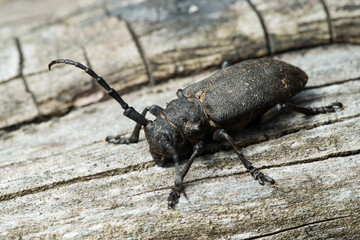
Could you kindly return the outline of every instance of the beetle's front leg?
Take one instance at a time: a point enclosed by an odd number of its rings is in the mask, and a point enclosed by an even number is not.
[[[256,168],[257,167],[252,166],[252,163],[246,159],[242,152],[238,149],[234,141],[233,140],[224,129],[220,129],[216,131],[215,130],[214,137],[213,135],[214,140],[224,139],[228,141],[244,165],[250,172],[254,179],[258,181],[262,186],[266,183],[264,182],[269,182],[272,184],[276,183],[274,179],[265,175]]]
[[[119,135],[113,136],[107,136],[105,140],[107,143],[118,144],[124,144],[137,143],[139,138],[140,131],[142,126],[140,123],[137,123],[130,137],[126,138]],[[159,106],[155,105],[153,105],[145,108],[141,114],[141,115],[145,117],[147,113],[148,112],[149,112],[155,116],[158,116],[161,112],[164,109]]]
[[[183,180],[186,175],[188,172],[196,156],[197,156],[202,152],[203,148],[203,142],[201,141],[195,145],[193,149],[193,152],[187,163],[181,172],[181,180],[179,183],[178,177],[175,181],[175,185],[172,189],[169,195],[168,200],[168,207],[170,208],[174,208],[179,199],[181,195],[181,192],[185,194],[184,189]]]

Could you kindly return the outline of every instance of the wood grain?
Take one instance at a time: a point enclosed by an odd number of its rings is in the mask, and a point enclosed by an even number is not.
[[[173,182],[174,172],[173,168],[161,168],[156,166],[148,151],[148,147],[143,135],[137,144],[116,146],[103,144],[102,138],[115,131],[125,134],[131,132],[133,124],[123,117],[116,103],[107,101],[76,110],[59,119],[55,119],[39,124],[32,124],[2,135],[0,141],[1,170],[2,174],[0,204],[1,237],[6,238],[21,236],[25,238],[140,238],[170,238],[174,239],[193,238],[279,239],[298,238],[358,238],[360,233],[357,227],[360,222],[359,207],[360,198],[359,185],[360,138],[359,79],[348,78],[345,70],[337,81],[326,82],[324,76],[314,74],[309,80],[310,87],[295,97],[293,102],[309,106],[319,106],[335,101],[342,101],[345,107],[336,113],[307,117],[289,111],[262,126],[254,125],[234,136],[240,146],[244,146],[244,154],[267,174],[276,179],[278,184],[261,186],[251,178],[233,152],[228,150],[202,156],[197,159],[185,180],[188,202],[183,196],[175,211],[167,210],[166,199]],[[176,96],[173,89],[181,88],[208,75],[208,73],[188,78],[181,78],[158,86],[145,88],[122,97],[139,109],[151,103],[162,105]],[[324,65],[315,56],[322,55],[323,62],[343,45],[338,45],[334,49],[321,47],[307,50],[303,64],[313,66],[311,59],[316,62],[324,74],[332,70],[332,65]],[[284,60],[303,52],[299,51],[278,56]],[[355,52],[357,46],[345,45],[343,51]],[[311,83],[320,80],[320,84]]]
[[[42,0],[35,0],[31,7],[20,0],[16,2],[0,0],[0,38],[4,40],[0,44],[0,203],[0,239],[331,239],[360,239],[360,207],[360,106],[360,47],[354,43],[358,43],[358,5],[353,1],[264,1],[250,0],[202,1],[63,1],[55,11],[40,10]],[[138,111],[152,104],[163,106],[175,97],[176,90],[203,79],[213,73],[223,60],[237,60],[265,55],[280,52],[272,56],[300,67],[310,76],[306,88],[293,98],[293,102],[305,106],[323,106],[339,100],[345,107],[333,113],[308,117],[288,111],[261,125],[254,124],[240,132],[232,135],[251,162],[277,181],[276,185],[260,186],[244,168],[234,152],[227,147],[197,158],[185,179],[188,201],[183,195],[175,210],[168,210],[166,200],[174,181],[175,169],[157,167],[151,155],[143,132],[139,143],[126,145],[105,145],[104,137],[115,134],[130,135],[135,124],[123,116],[121,109],[115,101],[105,101],[104,92],[85,74],[75,68],[59,66],[48,72],[46,68],[48,61],[58,57],[73,58],[91,66],[117,89],[124,91],[140,86],[145,86],[121,96]]]

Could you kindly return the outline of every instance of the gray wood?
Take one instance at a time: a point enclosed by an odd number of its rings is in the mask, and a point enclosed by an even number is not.
[[[278,54],[274,57],[301,67],[309,74],[309,80],[306,89],[294,97],[293,102],[305,106],[322,106],[337,101],[344,103],[344,108],[334,113],[307,117],[297,113],[287,111],[263,125],[253,125],[233,136],[251,162],[277,181],[276,185],[260,186],[245,169],[234,152],[227,148],[197,158],[185,179],[188,201],[182,196],[175,210],[168,210],[166,200],[174,181],[175,169],[158,167],[151,156],[143,132],[139,143],[127,145],[105,145],[104,136],[117,134],[130,135],[135,124],[123,116],[121,109],[115,101],[99,101],[105,95],[86,74],[75,68],[58,66],[51,72],[46,71],[47,58],[68,57],[87,62],[119,90],[149,83],[149,66],[154,81],[199,70],[196,74],[144,87],[121,96],[131,105],[140,111],[148,105],[155,104],[165,107],[165,103],[176,97],[176,90],[200,80],[213,73],[214,69],[202,70],[209,66],[216,65],[228,57],[234,59],[267,54],[265,36],[258,16],[246,1],[223,1],[217,9],[215,1],[182,1],[178,8],[170,1],[61,1],[56,12],[40,11],[41,0],[33,1],[31,15],[19,15],[11,9],[21,6],[31,9],[25,2],[0,0],[0,30],[1,46],[0,58],[3,68],[0,86],[0,128],[13,127],[0,131],[0,239],[289,239],[360,239],[360,144],[360,47],[352,44],[334,44]],[[330,41],[330,35],[317,27],[328,24],[325,10],[319,1],[300,1],[298,5],[287,6],[287,1],[274,1],[281,5],[251,0],[269,27],[273,45],[280,51],[290,48],[303,48],[303,41],[313,44],[322,44]],[[358,16],[355,1],[336,1],[324,0],[333,23],[332,41],[356,42],[357,31],[350,22]],[[296,24],[307,18],[307,31],[284,37],[288,24]],[[300,18],[288,18],[287,13],[292,10],[297,17],[301,12],[298,8],[306,10]],[[47,121],[32,121],[42,115],[51,115]],[[284,24],[278,29],[274,28],[276,18]],[[15,47],[14,36],[19,38],[19,48]],[[313,33],[320,33],[316,38],[309,37]],[[203,29],[198,35],[194,29]],[[241,40],[231,38],[242,35]],[[241,24],[249,20],[251,25]]]
[[[31,95],[27,90],[23,80],[19,78],[16,78],[11,81],[5,82],[1,84],[0,91],[0,100],[1,104],[0,111],[0,129],[6,127],[31,119],[38,116],[38,110],[34,101]]]
[[[360,5],[359,1],[353,0],[343,0],[339,1],[335,0],[324,0],[327,6],[329,13],[331,21],[331,25],[333,33],[333,40],[337,42],[345,42],[360,43],[359,33],[360,31]]]
[[[18,67],[19,55],[18,50],[17,52],[16,41],[12,39],[10,40],[4,41],[0,46],[0,58],[2,63],[5,63],[0,65],[0,72],[1,74],[0,79],[0,83],[7,80],[13,79],[13,78],[18,76],[19,71]]]
[[[189,201],[182,197],[175,211],[167,209],[166,199],[174,180],[174,169],[157,167],[148,151],[148,146],[142,134],[138,144],[116,146],[104,144],[103,137],[114,132],[129,134],[134,124],[123,117],[119,106],[113,101],[102,102],[73,111],[63,117],[38,124],[30,124],[10,133],[2,133],[0,140],[1,181],[0,186],[0,226],[1,238],[21,237],[25,239],[38,238],[93,238],[233,238],[237,239],[258,238],[272,239],[315,238],[338,238],[357,239],[360,235],[358,227],[360,220],[359,164],[360,116],[360,89],[359,78],[348,77],[344,70],[337,82],[315,74],[308,81],[312,87],[295,96],[294,102],[309,106],[320,106],[333,101],[342,101],[346,107],[337,113],[307,117],[294,113],[288,112],[261,126],[255,125],[234,136],[240,146],[245,146],[244,153],[256,166],[264,167],[263,171],[277,180],[276,186],[261,186],[251,178],[233,152],[229,150],[198,157],[185,179]],[[176,96],[174,89],[181,88],[210,74],[206,73],[146,88],[122,96],[138,110],[151,103],[162,105]],[[302,65],[319,66],[325,75],[333,69],[331,64],[326,65],[326,59],[342,49],[350,54],[355,52],[358,47],[349,45],[324,48],[308,49]],[[284,60],[303,52],[299,51],[281,55]],[[318,80],[325,81],[320,84],[312,84]]]
[[[239,61],[247,58],[260,57],[275,52],[280,52],[334,42],[350,42],[357,43],[360,35],[357,25],[359,21],[359,9],[356,1],[334,1],[330,0],[316,1],[303,0],[299,1],[259,1],[255,0],[197,1],[188,0],[184,1],[109,1],[61,1],[56,8],[49,1],[37,0],[30,4],[26,1],[20,0],[15,2],[2,0],[0,4],[0,36],[2,40],[0,44],[0,81],[5,82],[13,80],[21,74],[38,109],[25,117],[18,115],[7,121],[8,115],[3,116],[8,127],[19,125],[25,122],[66,114],[72,108],[97,102],[104,98],[104,94],[88,77],[69,67],[57,67],[52,74],[47,71],[47,65],[53,58],[71,58],[91,66],[118,90],[128,91],[140,86],[167,80],[175,76],[185,75],[214,66],[219,66],[224,60]],[[27,105],[21,102],[15,106],[22,111],[28,111]],[[14,39],[19,39],[17,48]],[[6,87],[0,82],[0,88]]]
[[[327,22],[327,16],[321,1],[305,0],[292,1],[282,0],[271,1],[251,0],[251,1],[262,16],[269,38],[270,47],[272,52],[280,52],[295,48],[311,46],[322,44],[329,43],[331,38]]]
[[[219,1],[210,0],[192,1],[187,0],[182,2],[170,1],[150,1],[126,4],[119,2],[111,2],[107,5],[111,14],[119,16],[129,22],[137,36],[147,58],[151,72],[155,81],[175,75],[184,74],[215,65],[220,65],[225,60],[234,60],[247,58],[251,56],[262,56],[267,54],[265,37],[259,19],[246,0],[235,1],[231,0]],[[191,12],[191,8],[197,8],[198,12]]]

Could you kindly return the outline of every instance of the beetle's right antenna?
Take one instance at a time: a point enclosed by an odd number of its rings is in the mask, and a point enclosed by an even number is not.
[[[64,59],[58,59],[49,63],[48,68],[50,71],[52,66],[52,65],[62,63],[70,65],[73,65],[83,70],[97,81],[103,88],[107,90],[109,95],[115,99],[121,106],[125,111],[124,110],[124,115],[129,118],[138,123],[144,126],[147,124],[148,120],[133,108],[128,105],[120,96],[115,90],[108,85],[102,77],[100,77],[91,69],[78,62],[72,61],[74,60]]]

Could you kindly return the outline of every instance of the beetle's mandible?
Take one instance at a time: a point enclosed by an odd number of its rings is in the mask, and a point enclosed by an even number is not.
[[[255,121],[264,121],[270,119],[286,108],[307,115],[313,115],[321,113],[333,112],[338,108],[342,108],[341,102],[335,102],[325,107],[307,108],[288,103],[290,99],[296,94],[303,89],[308,79],[307,75],[299,68],[287,63],[269,58],[244,61],[222,69],[211,76],[182,90],[178,90],[177,94],[178,98],[171,101],[164,109],[156,105],[146,107],[141,114],[127,104],[107,83],[92,70],[80,63],[67,59],[58,59],[51,62],[48,67],[50,71],[52,65],[60,63],[73,65],[83,70],[97,81],[124,109],[124,115],[137,123],[133,132],[129,138],[123,138],[119,136],[108,136],[106,141],[116,144],[138,142],[139,133],[143,125],[151,154],[158,165],[162,166],[168,163],[174,163],[176,171],[175,184],[168,197],[168,208],[174,208],[184,190],[183,180],[196,156],[204,152],[207,143],[215,141],[227,141],[235,151],[239,158],[254,178],[262,185],[266,182],[274,184],[274,179],[265,175],[249,162],[227,132],[241,130],[249,123]],[[153,122],[145,118],[147,111],[157,117]],[[189,159],[181,172],[179,163],[180,159]]]

